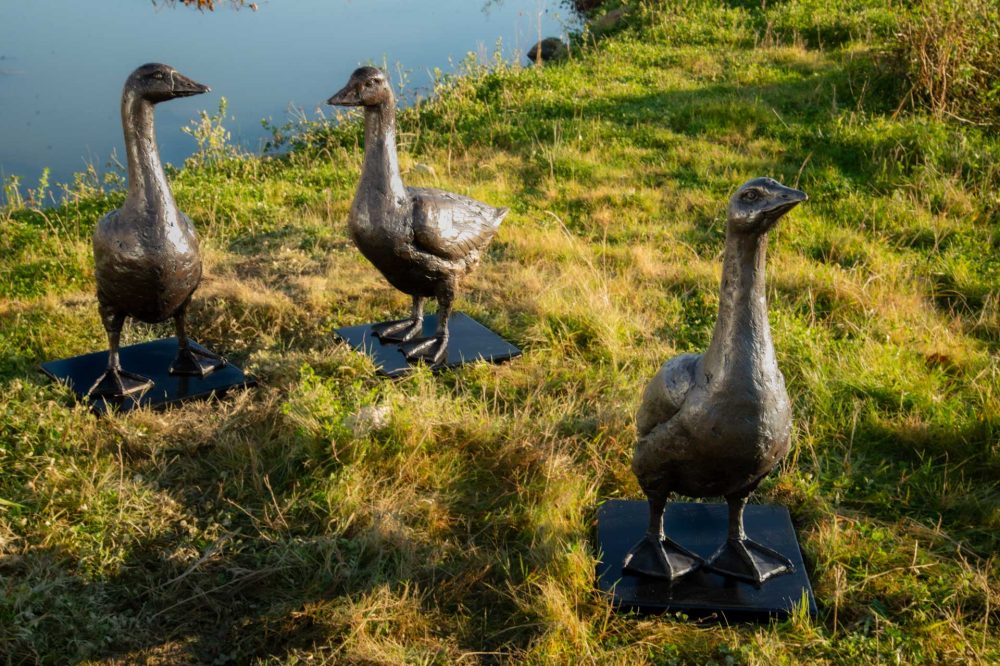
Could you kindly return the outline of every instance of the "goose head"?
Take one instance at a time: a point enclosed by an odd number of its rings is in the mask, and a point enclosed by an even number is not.
[[[387,78],[383,71],[375,67],[365,66],[357,69],[353,72],[347,84],[339,91],[327,100],[327,104],[341,106],[355,106],[376,107],[394,102],[393,94]]]
[[[761,177],[752,179],[741,186],[731,197],[728,209],[729,228],[734,231],[752,234],[762,234],[767,232],[789,211],[797,205],[808,198],[804,192],[783,185],[771,178]]]
[[[156,63],[150,63],[141,66],[132,72],[125,84],[125,90],[153,104],[181,97],[186,97],[211,91],[209,87],[194,81],[184,76],[168,65]]]

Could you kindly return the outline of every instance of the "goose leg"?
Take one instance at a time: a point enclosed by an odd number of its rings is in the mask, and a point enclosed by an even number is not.
[[[226,360],[222,357],[206,350],[196,349],[190,345],[186,332],[186,311],[190,302],[190,298],[179,309],[174,316],[179,349],[176,357],[169,369],[170,374],[177,375],[204,377],[216,370],[226,365]]]
[[[451,314],[455,291],[455,283],[448,281],[439,291],[436,297],[439,305],[437,326],[434,335],[429,337],[418,338],[401,345],[400,349],[408,361],[423,360],[431,364],[436,365],[446,360],[449,335],[448,328],[448,320]]]
[[[423,312],[425,297],[419,296],[413,296],[413,301],[410,318],[378,324],[371,326],[373,335],[381,341],[400,343],[410,341],[422,331],[424,313]]]
[[[706,567],[721,575],[760,585],[770,577],[793,571],[794,567],[789,559],[776,551],[748,538],[744,529],[743,514],[749,495],[749,491],[740,495],[726,496],[729,507],[729,524],[727,541],[716,551]]]
[[[103,374],[97,379],[87,392],[88,397],[120,398],[145,391],[153,386],[153,381],[140,375],[123,370],[121,366],[119,357],[120,335],[124,322],[125,316],[101,305],[100,310],[101,318],[109,340],[109,350],[107,368]]]
[[[697,555],[683,547],[665,535],[663,527],[663,514],[666,503],[666,494],[647,494],[649,503],[649,524],[646,534],[626,555],[623,565],[623,573],[664,579],[673,581],[695,570],[703,564],[703,560]]]

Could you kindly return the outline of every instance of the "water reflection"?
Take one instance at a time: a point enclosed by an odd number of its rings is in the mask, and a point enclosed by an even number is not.
[[[211,95],[172,102],[157,109],[157,130],[164,161],[179,165],[195,148],[194,140],[180,131],[202,110],[215,111],[221,94],[229,100],[232,139],[255,151],[265,137],[262,118],[281,124],[293,107],[313,116],[331,89],[361,63],[388,64],[395,79],[397,62],[408,75],[408,90],[428,89],[434,68],[450,69],[470,51],[487,58],[500,41],[505,58],[525,52],[540,36],[564,34],[572,21],[572,11],[559,0],[501,0],[482,4],[465,0],[437,0],[432,3],[415,0],[258,0],[258,11],[234,11],[219,3],[212,12],[125,0],[80,3],[72,0],[36,0],[0,4],[0,176],[20,175],[24,185],[33,186],[45,166],[51,168],[54,182],[66,182],[89,163],[102,168],[113,153],[123,154],[118,103],[122,82],[133,68],[146,61],[166,62],[213,87]]]

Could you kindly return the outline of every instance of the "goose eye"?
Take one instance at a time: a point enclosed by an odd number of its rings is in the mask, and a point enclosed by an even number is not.
[[[759,196],[756,190],[751,190],[743,194],[742,198],[746,201],[754,201],[758,199]]]
[[[164,76],[162,72],[155,72],[152,76],[152,78],[159,80],[163,80]]]

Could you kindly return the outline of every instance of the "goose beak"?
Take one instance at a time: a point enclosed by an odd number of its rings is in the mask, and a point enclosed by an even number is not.
[[[787,196],[788,199],[799,203],[808,200],[808,195],[804,192],[793,188],[785,187],[783,189],[782,196]]]
[[[355,86],[349,84],[343,88],[327,100],[327,104],[339,106],[361,106],[362,102]]]
[[[194,81],[176,72],[172,78],[172,93],[174,97],[186,97],[210,92],[210,87]]]
[[[807,194],[799,190],[781,185],[778,185],[775,189],[772,205],[767,209],[767,214],[774,219],[778,219],[800,203],[809,199]]]

